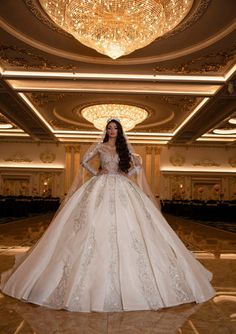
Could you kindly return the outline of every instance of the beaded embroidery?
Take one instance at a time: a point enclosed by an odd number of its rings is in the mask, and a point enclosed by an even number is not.
[[[122,305],[121,292],[119,278],[119,258],[117,238],[117,228],[115,220],[115,218],[112,218],[110,227],[108,235],[109,236],[110,252],[111,255],[110,260],[109,267],[108,271],[109,283],[107,290],[106,295],[104,306],[104,311],[121,311],[122,309]]]
[[[148,304],[151,309],[158,309],[163,306],[162,299],[158,290],[154,276],[148,256],[146,248],[142,239],[135,230],[131,234],[132,239],[133,247],[137,253],[138,257],[137,263],[139,272],[139,278],[142,285],[142,291],[145,298]]]
[[[72,300],[69,306],[70,311],[71,310],[79,311],[82,309],[81,300],[82,296],[83,296],[86,285],[86,279],[89,267],[91,263],[94,253],[95,246],[96,242],[95,237],[95,230],[93,226],[91,230],[86,244],[84,250],[81,260],[81,263],[79,269],[79,276],[77,279],[77,284],[75,288],[72,296]]]

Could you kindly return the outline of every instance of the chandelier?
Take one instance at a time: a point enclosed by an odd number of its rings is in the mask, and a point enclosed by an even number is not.
[[[102,54],[104,54],[114,59],[131,53],[137,49],[143,48],[178,25],[186,16],[190,10],[194,0],[97,0],[39,0],[42,7],[51,19],[61,28],[75,37],[78,41]]]
[[[106,125],[109,118],[119,118],[120,121],[125,131],[131,130],[133,128],[138,124],[145,120],[148,116],[148,112],[144,109],[136,106],[120,104],[98,104],[83,108],[81,111],[82,116],[87,120],[92,123],[96,128],[100,130],[104,130]]]

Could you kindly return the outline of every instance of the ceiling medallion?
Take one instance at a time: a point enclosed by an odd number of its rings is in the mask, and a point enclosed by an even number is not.
[[[96,128],[100,130],[104,130],[106,125],[109,118],[119,118],[123,127],[125,131],[131,130],[133,128],[138,124],[144,121],[148,117],[148,113],[145,109],[135,106],[131,105],[117,104],[98,104],[83,108],[81,111],[82,116],[87,120],[92,123]]]
[[[53,21],[64,30],[74,36],[78,41],[102,54],[106,55],[113,59],[129,54],[136,50],[147,46],[157,38],[165,34],[175,28],[188,14],[193,4],[194,0],[109,0],[38,0],[44,10]]]

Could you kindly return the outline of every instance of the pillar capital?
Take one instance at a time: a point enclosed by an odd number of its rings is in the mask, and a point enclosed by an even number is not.
[[[161,151],[162,151],[162,147],[158,146],[157,145],[154,149],[155,154],[160,155]]]
[[[73,148],[75,153],[80,153],[80,149],[81,149],[80,145],[74,145]]]
[[[72,151],[73,146],[69,145],[65,145],[65,149],[66,153],[71,153]]]
[[[146,154],[152,154],[152,151],[153,147],[151,146],[146,146]]]

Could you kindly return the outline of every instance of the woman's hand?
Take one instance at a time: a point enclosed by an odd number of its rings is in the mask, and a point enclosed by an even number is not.
[[[99,175],[108,174],[108,170],[104,168],[104,169],[99,170],[98,174],[96,175]]]

